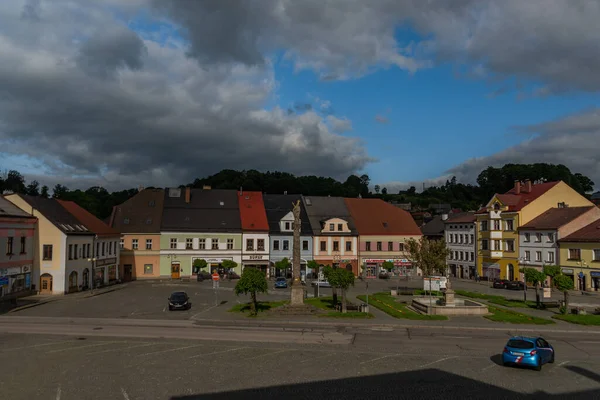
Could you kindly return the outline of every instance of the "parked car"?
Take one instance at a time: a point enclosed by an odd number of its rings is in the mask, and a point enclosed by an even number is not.
[[[504,348],[502,355],[503,366],[516,365],[521,365],[535,368],[539,372],[543,364],[548,363],[554,363],[555,359],[555,353],[554,349],[546,340],[541,337],[511,337]]]
[[[209,280],[211,279],[211,275],[209,272],[205,271],[199,271],[197,275],[197,281],[200,282],[204,281],[205,280]]]
[[[500,279],[496,278],[493,282],[493,288],[506,289],[507,287],[507,282],[509,282],[509,281],[504,279]]]
[[[321,280],[323,281],[314,281],[310,284],[313,286],[317,286],[327,288],[331,288],[331,284],[326,280]]]
[[[188,310],[191,308],[191,304],[189,301],[189,297],[186,292],[178,291],[180,292],[174,292],[169,296],[168,301],[169,311],[172,311],[176,309],[183,310]]]
[[[525,286],[523,282],[519,281],[507,281],[506,284],[506,289],[515,290],[524,290]]]
[[[381,271],[378,276],[380,280],[381,279],[390,279],[390,274],[386,271]]]
[[[276,289],[281,288],[287,288],[288,286],[288,284],[286,278],[282,277],[278,277],[275,282],[274,286]]]

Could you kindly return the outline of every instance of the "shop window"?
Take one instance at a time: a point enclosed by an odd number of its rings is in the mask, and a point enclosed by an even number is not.
[[[145,264],[144,267],[144,274],[147,275],[152,275],[153,273],[153,264]]]

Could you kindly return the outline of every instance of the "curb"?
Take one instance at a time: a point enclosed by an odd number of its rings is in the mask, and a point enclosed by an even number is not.
[[[16,312],[30,308],[36,307],[42,305],[56,301],[58,301],[62,299],[60,298],[53,298],[48,300],[30,304],[25,305],[16,307],[7,311],[7,314]]]
[[[88,298],[98,296],[104,294],[113,292],[119,290],[125,289],[126,287],[126,285],[120,285],[100,292],[90,293],[87,294],[82,296],[82,298]]]

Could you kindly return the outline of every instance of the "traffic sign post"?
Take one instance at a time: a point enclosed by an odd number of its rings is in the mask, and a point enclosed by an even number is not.
[[[214,292],[215,296],[215,306],[218,306],[218,291],[219,287],[220,277],[216,270],[215,270],[212,275],[212,279]]]

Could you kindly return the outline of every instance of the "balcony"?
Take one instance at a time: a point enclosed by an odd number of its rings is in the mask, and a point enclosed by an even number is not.
[[[503,253],[502,251],[494,250],[490,252],[491,259],[492,258],[501,258],[503,257]]]
[[[500,219],[501,217],[501,211],[497,210],[491,210],[489,214],[490,219]]]

